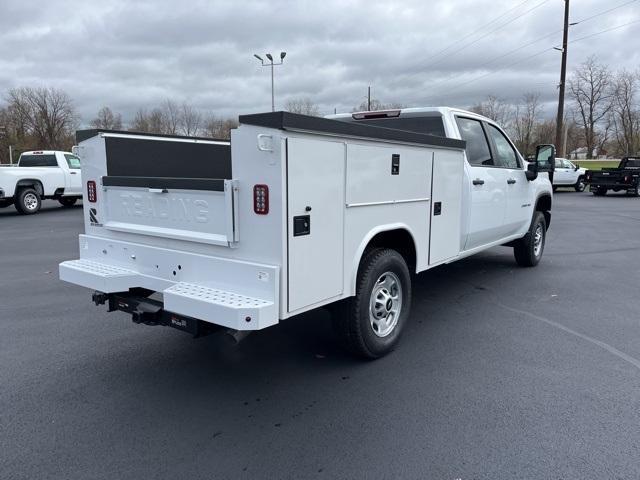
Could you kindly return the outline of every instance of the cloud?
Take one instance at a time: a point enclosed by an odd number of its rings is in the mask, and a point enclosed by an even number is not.
[[[481,0],[445,0],[392,2],[355,0],[293,1],[273,0],[176,2],[172,1],[42,1],[4,0],[0,20],[0,92],[15,86],[53,86],[64,89],[73,97],[85,123],[105,104],[130,119],[138,108],[154,106],[167,98],[188,102],[205,111],[228,115],[268,110],[270,106],[270,69],[261,67],[252,54],[288,52],[283,66],[276,67],[276,106],[283,106],[288,98],[306,96],[319,104],[322,112],[349,110],[362,101],[370,84],[375,97],[384,102],[398,102],[410,106],[441,104],[467,107],[491,93],[515,101],[526,91],[539,91],[550,107],[556,96],[560,56],[556,50],[543,51],[561,43],[562,2],[538,0],[524,2]],[[593,53],[613,68],[636,68],[640,62],[637,40],[640,22],[569,46],[570,69]],[[577,38],[640,18],[637,4],[632,4],[572,27],[571,38]],[[615,6],[592,0],[583,0],[572,7],[572,21],[583,19]],[[504,54],[530,43],[516,53]],[[486,26],[504,12],[504,16]],[[468,35],[484,26],[476,35]]]

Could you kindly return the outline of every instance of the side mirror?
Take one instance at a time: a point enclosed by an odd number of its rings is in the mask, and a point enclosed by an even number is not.
[[[528,164],[527,169],[525,172],[526,179],[529,181],[534,181],[538,176],[538,166],[536,162],[533,162]]]
[[[545,144],[543,145],[538,145],[536,148],[536,157],[535,155],[536,163],[538,168],[538,172],[549,172],[551,175],[555,169],[555,155],[556,153],[555,146],[550,144]]]
[[[576,163],[574,171],[578,171],[580,168],[581,167],[577,164]]]

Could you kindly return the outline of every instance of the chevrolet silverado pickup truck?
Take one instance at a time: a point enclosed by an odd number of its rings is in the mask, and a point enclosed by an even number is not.
[[[466,111],[450,108],[425,108],[338,115],[330,119],[280,112],[239,116],[240,126],[231,132],[231,141],[98,130],[77,132],[78,151],[83,161],[83,196],[85,231],[79,238],[80,259],[60,263],[60,279],[92,289],[94,304],[129,313],[135,323],[169,326],[199,336],[223,329],[233,335],[263,329],[319,307],[332,307],[336,333],[350,351],[368,359],[382,356],[394,349],[411,315],[412,275],[502,245],[512,246],[517,264],[532,268],[541,260],[551,219],[552,188],[547,171],[553,171],[555,150],[551,145],[538,146],[535,162],[526,163],[502,128],[490,119]]]
[[[555,158],[555,172],[553,178],[553,184],[554,192],[557,188],[566,187],[572,188],[577,192],[583,192],[585,189],[585,181],[586,169],[580,167],[567,159],[561,158]]]
[[[597,196],[605,196],[609,190],[616,192],[621,191],[625,191],[629,194],[636,196],[640,196],[640,157],[624,157],[620,162],[617,168],[605,168],[601,170],[588,170],[585,175],[585,181],[590,187],[590,191]]]
[[[40,210],[42,199],[56,199],[62,206],[69,207],[82,198],[82,188],[80,160],[77,156],[67,151],[30,151],[22,153],[16,166],[11,166],[0,168],[0,209],[13,205],[19,213],[27,215],[36,213]]]

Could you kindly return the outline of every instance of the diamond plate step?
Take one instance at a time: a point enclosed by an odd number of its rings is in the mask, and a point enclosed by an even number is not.
[[[189,316],[239,330],[254,330],[278,323],[277,312],[273,301],[247,296],[236,293],[186,282],[180,282],[164,290],[164,308],[169,311]]]
[[[83,285],[96,290],[107,293],[125,291],[136,286],[136,280],[138,273],[132,270],[87,259],[80,259],[62,262],[59,267],[60,271],[60,278],[65,281]]]

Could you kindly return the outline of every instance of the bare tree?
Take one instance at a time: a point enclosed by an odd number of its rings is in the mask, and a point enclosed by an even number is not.
[[[178,133],[180,126],[182,113],[180,107],[176,103],[171,100],[167,99],[163,104],[160,110],[162,113],[162,120],[163,126],[159,127],[164,131],[160,133],[170,134],[174,135]]]
[[[149,116],[147,112],[144,108],[139,108],[136,113],[134,119],[131,123],[129,129],[131,131],[141,132],[145,132],[150,133],[149,126]]]
[[[34,144],[39,148],[59,149],[69,148],[73,141],[73,132],[77,124],[78,118],[71,99],[64,91],[53,88],[39,88],[22,87],[9,90],[7,97],[8,110],[15,118],[15,123],[20,136],[30,135]]]
[[[114,113],[108,106],[104,106],[98,111],[97,115],[89,124],[94,128],[99,129],[122,130],[122,119],[120,113]]]
[[[632,155],[637,153],[640,149],[640,112],[637,97],[640,80],[637,74],[623,70],[616,75],[614,82],[613,95],[612,118],[613,128],[616,141],[616,147],[617,153],[624,155]]]
[[[387,103],[383,103],[376,99],[371,99],[370,108],[366,100],[362,102],[357,106],[352,109],[353,112],[364,111],[377,111],[384,110],[399,109],[404,108],[402,104],[395,102]]]
[[[311,99],[307,97],[297,98],[290,99],[286,102],[285,106],[285,110],[290,112],[295,113],[314,116],[320,116],[319,108]]]
[[[583,129],[584,140],[587,151],[587,158],[592,158],[595,148],[603,143],[603,136],[609,130],[599,131],[600,124],[606,120],[612,107],[611,76],[607,67],[598,63],[595,56],[591,56],[573,72],[572,77],[569,82],[569,87],[575,106],[576,120]]]
[[[230,131],[238,126],[238,121],[233,118],[225,118],[214,115],[210,115],[204,123],[203,130],[204,135],[212,138],[225,139],[230,139]]]
[[[523,95],[523,104],[515,106],[512,129],[514,133],[514,140],[519,151],[525,155],[532,153],[534,130],[541,112],[541,108],[539,102],[540,94],[530,92]]]
[[[181,111],[180,120],[181,131],[183,135],[193,136],[198,135],[202,121],[202,116],[197,110],[187,103],[183,103],[181,107]]]
[[[549,119],[537,123],[534,129],[534,139],[533,144],[537,145],[540,144],[553,144],[555,141],[555,128],[556,124],[555,119]]]
[[[490,94],[486,99],[478,104],[471,107],[470,110],[493,120],[504,128],[506,128],[510,125],[510,121],[512,117],[512,106],[501,98]]]

